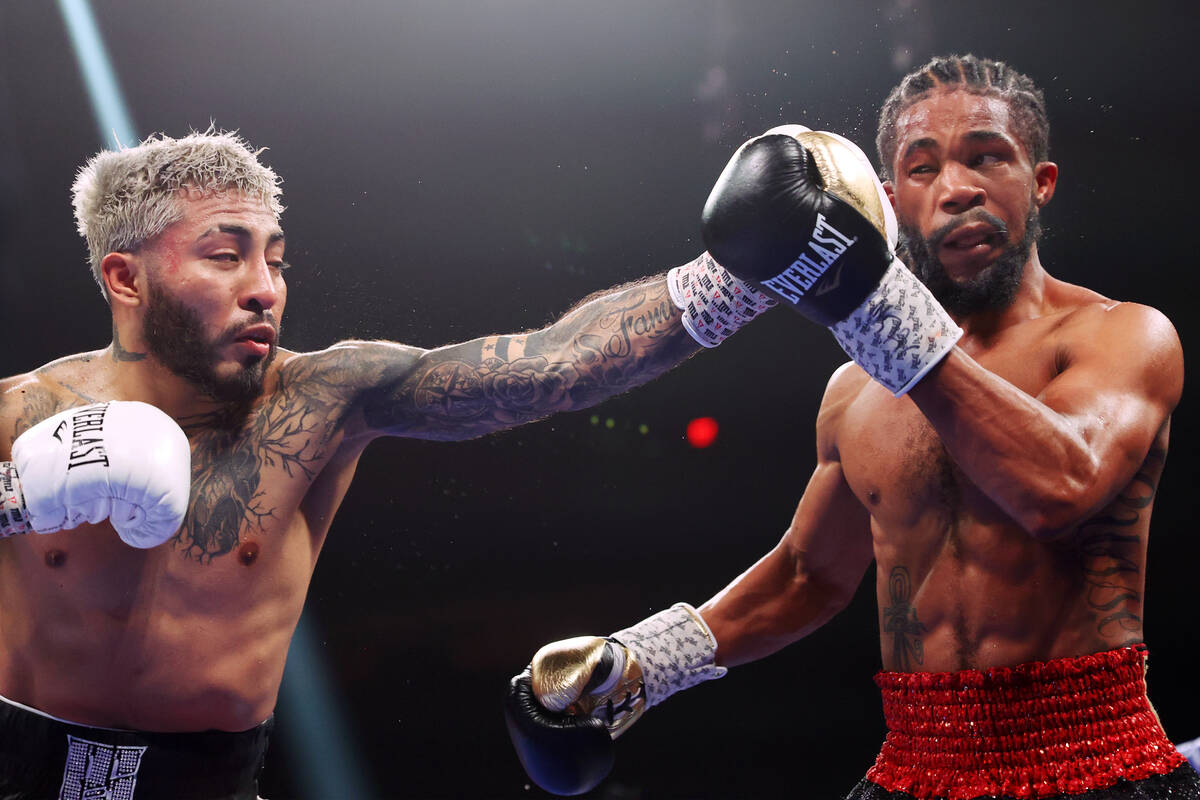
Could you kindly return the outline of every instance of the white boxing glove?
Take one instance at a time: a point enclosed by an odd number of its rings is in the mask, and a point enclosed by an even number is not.
[[[134,401],[110,401],[70,409],[47,418],[19,436],[12,445],[12,463],[0,463],[0,532],[4,535],[29,531],[48,533],[108,519],[123,541],[136,548],[151,548],[168,540],[180,527],[187,509],[191,482],[190,447],[185,434],[172,418],[154,406]]]

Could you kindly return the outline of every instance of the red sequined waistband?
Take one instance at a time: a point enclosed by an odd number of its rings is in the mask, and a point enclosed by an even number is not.
[[[879,673],[875,679],[883,693],[883,707],[889,734],[867,779],[890,791],[904,791],[918,798],[961,800],[998,795],[1019,798],[1044,798],[1110,787],[1121,778],[1136,780],[1168,772],[1185,762],[1167,738],[1147,701],[1145,683],[1145,648],[1139,645],[1090,655],[1006,667],[950,673]]]

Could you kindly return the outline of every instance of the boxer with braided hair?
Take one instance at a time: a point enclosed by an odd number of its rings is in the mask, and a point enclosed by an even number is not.
[[[935,58],[920,68],[910,73],[890,92],[881,109],[876,141],[882,174],[887,181],[894,178],[892,162],[896,154],[897,131],[896,122],[899,114],[934,91],[962,90],[976,95],[996,97],[1004,101],[1010,112],[1013,129],[1027,148],[1034,164],[1049,160],[1049,125],[1043,93],[1030,78],[1004,62],[981,58],[968,54]]]
[[[882,670],[877,676],[889,731],[881,753],[848,800],[1147,800],[1200,798],[1200,778],[1167,737],[1147,697],[1144,597],[1150,519],[1183,380],[1182,348],[1172,324],[1154,308],[1108,298],[1051,276],[1037,252],[1038,211],[1053,197],[1059,170],[1048,158],[1048,128],[1041,94],[1030,79],[999,62],[954,55],[934,60],[903,79],[884,105],[878,140],[884,184],[860,150],[837,136],[788,125],[745,143],[722,173],[704,211],[704,239],[714,259],[782,304],[829,328],[851,359],[829,379],[816,425],[816,466],[780,544],[697,609],[682,603],[607,637],[578,637],[544,646],[511,685],[507,714],[518,754],[535,781],[564,795],[586,790],[606,774],[613,739],[666,697],[804,638],[847,605],[874,560]]]

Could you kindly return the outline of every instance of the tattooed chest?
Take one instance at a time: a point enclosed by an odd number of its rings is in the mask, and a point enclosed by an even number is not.
[[[208,431],[189,431],[192,447],[192,484],[187,515],[174,540],[175,545],[186,557],[206,562],[234,551],[249,536],[271,533],[286,528],[310,485],[328,459],[328,442],[321,430],[299,424],[281,429],[259,426],[233,434]]]

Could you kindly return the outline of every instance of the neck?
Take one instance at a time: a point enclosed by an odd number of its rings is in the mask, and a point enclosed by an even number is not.
[[[176,419],[182,419],[230,411],[233,404],[215,399],[200,390],[194,382],[171,371],[149,351],[139,333],[114,324],[112,343],[103,351],[105,359],[112,369],[112,384],[117,398],[128,400],[137,400],[154,405]]]
[[[988,338],[1013,325],[1042,316],[1044,312],[1045,293],[1048,276],[1041,263],[1035,243],[1023,268],[1021,281],[1013,301],[1004,308],[979,312],[954,318],[969,338]]]

